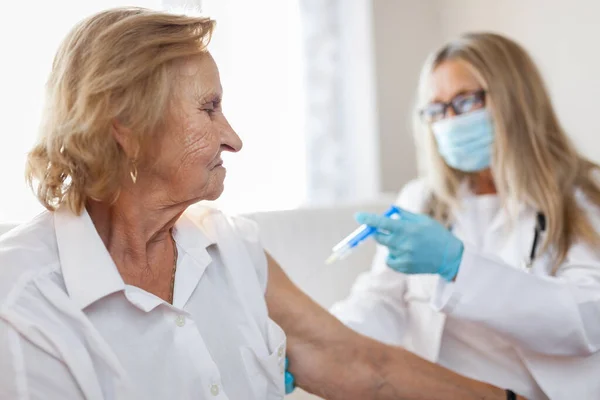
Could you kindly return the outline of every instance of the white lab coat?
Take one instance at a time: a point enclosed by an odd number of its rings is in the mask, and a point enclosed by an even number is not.
[[[466,244],[457,279],[449,283],[433,275],[406,275],[395,272],[385,265],[386,248],[379,248],[371,271],[359,277],[347,299],[335,305],[331,311],[346,324],[359,332],[390,344],[400,345],[430,361],[438,362],[447,319],[477,326],[510,346],[520,366],[535,387],[525,391],[531,398],[570,399],[600,399],[600,256],[584,243],[575,243],[568,253],[567,258],[555,277],[551,276],[552,263],[548,254],[539,254],[530,271],[524,265],[529,257],[534,234],[536,210],[523,206],[515,223],[504,210],[499,211],[486,231],[488,251],[482,251],[483,244],[473,245],[483,233],[477,231],[472,210],[463,208],[453,213],[455,233]],[[408,184],[397,199],[398,206],[413,212],[422,212],[428,193],[424,182],[419,180]],[[502,387],[511,388],[498,381],[485,364],[470,377]],[[586,202],[582,195],[578,194],[578,200],[585,208],[596,227],[600,227],[600,210]]]

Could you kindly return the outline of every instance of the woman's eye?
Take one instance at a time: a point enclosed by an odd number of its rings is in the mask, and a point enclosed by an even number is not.
[[[428,121],[433,122],[443,118],[444,116],[444,105],[439,103],[430,104],[422,110],[422,116]]]
[[[220,108],[220,102],[210,102],[212,103],[208,103],[203,109],[205,111],[209,113],[209,114],[214,113],[214,112],[219,110]]]
[[[456,99],[458,100],[454,103],[457,109],[460,113],[463,113],[471,111],[475,108],[477,107],[478,103],[476,99],[475,98],[467,97],[469,98]]]

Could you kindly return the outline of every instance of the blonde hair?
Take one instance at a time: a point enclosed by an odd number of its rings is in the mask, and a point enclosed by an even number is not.
[[[208,18],[168,14],[140,8],[119,8],[108,10],[87,18],[74,27],[63,41],[55,57],[47,85],[46,103],[38,142],[28,155],[26,177],[32,189],[37,180],[36,196],[47,209],[55,210],[63,203],[79,215],[89,199],[112,203],[118,196],[122,180],[131,167],[131,162],[110,132],[116,120],[131,129],[139,146],[143,148],[162,124],[168,112],[174,75],[171,66],[178,60],[205,52],[214,28],[214,21]]]
[[[579,189],[592,204],[600,205],[600,188],[593,175],[598,166],[580,155],[561,127],[540,74],[532,59],[520,45],[498,34],[486,33],[469,33],[451,42],[432,54],[422,69],[417,109],[422,108],[430,99],[430,79],[434,70],[446,60],[462,60],[471,68],[487,93],[487,106],[491,113],[495,127],[495,138],[492,167],[495,185],[504,205],[515,215],[517,203],[529,205],[545,215],[547,222],[547,234],[542,250],[553,249],[555,261],[553,273],[564,260],[571,245],[579,239],[592,245],[600,245],[600,237],[576,199],[575,194]],[[443,223],[449,224],[449,211],[458,205],[458,189],[467,174],[448,167],[439,154],[430,126],[422,121],[415,112],[415,131],[422,150],[420,162],[425,171],[432,192],[427,209],[431,216]]]

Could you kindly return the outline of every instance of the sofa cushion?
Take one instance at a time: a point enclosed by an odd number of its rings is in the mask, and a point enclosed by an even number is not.
[[[325,261],[331,253],[331,248],[358,226],[353,217],[356,212],[360,211],[381,213],[390,206],[390,198],[365,204],[357,204],[323,208],[309,208],[284,211],[277,211],[251,214],[247,216],[259,224],[263,246],[280,264],[294,282],[317,302],[327,308],[348,295],[351,286],[358,274],[369,269],[375,248],[375,243],[372,239],[364,243],[345,259],[330,265],[325,265]]]

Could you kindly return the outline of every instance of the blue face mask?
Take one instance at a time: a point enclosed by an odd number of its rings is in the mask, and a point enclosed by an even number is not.
[[[482,109],[438,121],[432,124],[432,128],[438,147],[439,153],[449,166],[464,172],[474,172],[483,170],[491,166],[491,157],[494,138],[494,130],[491,116],[486,109]]]

